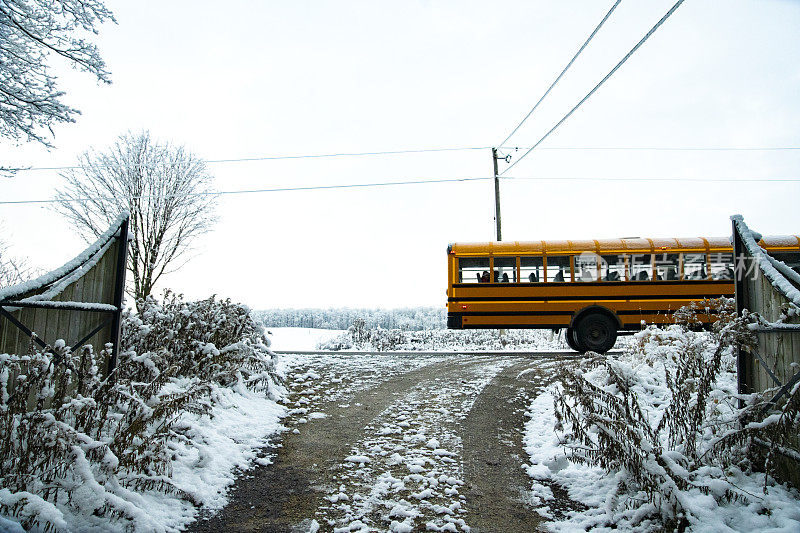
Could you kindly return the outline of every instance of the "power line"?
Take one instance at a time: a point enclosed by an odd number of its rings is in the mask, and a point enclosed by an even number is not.
[[[207,160],[206,163],[216,163],[239,162],[270,160],[293,159],[318,158],[345,157],[370,156],[408,154],[459,151],[465,151],[484,150],[490,147],[457,147],[455,148],[412,149],[385,151],[320,154],[280,156],[271,156],[246,158]]]
[[[609,181],[630,182],[699,182],[703,183],[708,182],[723,182],[727,183],[754,182],[762,183],[765,182],[778,183],[782,182],[791,183],[795,183],[800,182],[800,178],[774,178],[770,177],[762,178],[697,178],[681,177],[629,178],[603,177],[597,177],[593,178],[587,177],[520,177],[504,176],[500,179],[515,180],[552,181],[570,181],[605,182]]]
[[[463,177],[457,178],[406,180],[400,181],[326,185],[298,187],[286,187],[251,189],[220,191],[186,194],[180,196],[217,196],[280,192],[365,188],[465,182],[493,180],[493,177]],[[746,183],[800,183],[800,178],[776,178],[772,177],[756,178],[686,178],[682,177],[628,178],[604,177],[533,177],[505,176],[500,179],[509,180],[606,182],[610,181],[625,182],[694,182],[701,183],[705,182]],[[0,201],[0,205],[45,204],[57,203],[63,200],[51,199],[44,200],[22,200]],[[64,200],[70,202],[84,202],[96,200],[112,200],[106,196],[95,196],[93,197],[70,198]],[[154,195],[134,197],[137,199],[157,197]]]
[[[507,172],[521,161],[533,150],[540,144],[564,122],[614,74],[675,11],[685,0],[678,0],[670,9],[645,35],[617,64],[591,91],[585,96],[557,123],[515,162],[504,170],[501,175]]]
[[[212,191],[179,195],[184,197],[199,196],[217,196],[275,192],[320,190],[337,189],[347,189],[380,187],[462,182],[491,180],[493,177],[463,177],[461,178],[428,179],[365,183],[361,184],[343,184],[297,187],[289,187],[220,191]],[[51,199],[45,200],[26,200],[0,201],[0,205],[39,204],[49,204],[58,203],[63,200]],[[106,196],[93,196],[91,197],[69,198],[62,201],[73,202],[84,202],[96,200],[112,200]],[[134,199],[144,199],[158,197],[154,195],[136,196]]]
[[[674,147],[622,146],[618,147],[608,146],[605,147],[578,146],[574,147],[545,147],[537,148],[541,151],[553,150],[570,151],[675,151],[799,151],[800,147]],[[502,146],[497,149],[506,150],[525,150],[531,147]]]
[[[560,80],[572,65],[578,57],[597,33],[622,0],[617,0],[609,10],[592,32],[580,48],[545,92],[539,99],[528,113],[516,127],[508,135],[498,146],[502,146],[513,136],[532,114]]]
[[[310,159],[317,158],[352,157],[394,155],[463,151],[472,151],[489,149],[491,147],[448,147],[446,148],[416,149],[410,149],[364,152],[312,154],[293,155],[263,156],[244,158],[233,158],[205,160],[205,163],[214,164],[222,163],[245,162],[276,160]],[[33,167],[7,169],[18,172],[26,171],[59,170],[80,169],[79,165],[71,166]]]
[[[800,151],[800,147],[671,147],[599,146],[595,147],[589,146],[582,146],[570,147],[542,147],[537,149],[541,151]],[[389,155],[457,151],[484,150],[491,148],[487,147],[474,147],[406,150],[371,152],[319,154],[279,156],[273,156],[208,160],[205,162],[217,164],[231,162],[238,162],[318,158],[356,156]],[[77,166],[29,167],[13,168],[8,170],[20,172],[29,171],[64,170],[82,168]],[[510,150],[526,150],[532,147],[514,146],[502,146],[497,149]]]

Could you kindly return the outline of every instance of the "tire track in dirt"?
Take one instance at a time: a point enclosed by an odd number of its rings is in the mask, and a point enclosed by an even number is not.
[[[478,532],[528,533],[538,530],[543,519],[528,502],[526,495],[532,482],[523,469],[527,459],[522,442],[525,414],[530,400],[545,388],[552,373],[551,363],[527,360],[516,364],[498,373],[477,398],[470,412],[464,421],[462,430],[464,475],[467,485],[465,493],[467,514],[466,521]]]
[[[430,364],[389,379],[351,397],[338,399],[315,408],[328,416],[304,424],[300,433],[286,432],[277,448],[274,463],[268,466],[258,466],[244,474],[237,482],[229,497],[229,504],[214,517],[196,522],[189,530],[198,532],[241,531],[283,532],[305,530],[297,525],[314,516],[322,497],[331,486],[331,471],[343,462],[353,444],[361,438],[365,426],[390,405],[422,381],[463,372],[464,363],[450,360]]]
[[[537,530],[542,520],[525,497],[531,482],[522,467],[527,457],[521,444],[528,401],[548,384],[554,364],[551,360],[470,356],[458,358],[421,358],[414,363],[386,360],[308,359],[293,367],[290,416],[284,421],[290,429],[281,436],[281,443],[268,451],[275,463],[243,472],[230,494],[230,503],[215,516],[195,523],[190,531],[204,532],[219,531],[307,532],[315,519],[320,531],[418,531],[529,532]],[[362,454],[370,457],[363,464],[353,460]]]

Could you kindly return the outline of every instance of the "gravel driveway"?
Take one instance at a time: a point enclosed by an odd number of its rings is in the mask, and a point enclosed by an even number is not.
[[[556,366],[554,360],[511,356],[334,355],[289,355],[290,416],[284,421],[288,429],[274,451],[274,463],[244,472],[231,492],[229,505],[215,516],[195,523],[193,531],[254,531],[277,532],[426,531],[535,532],[542,518],[526,503],[529,480],[521,467],[526,459],[521,443],[525,407],[545,387]]]

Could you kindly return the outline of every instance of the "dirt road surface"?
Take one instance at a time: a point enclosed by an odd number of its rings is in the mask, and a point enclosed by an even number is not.
[[[336,355],[285,355],[290,366],[287,430],[282,436],[271,465],[259,466],[242,474],[230,494],[230,503],[215,516],[199,520],[191,530],[199,532],[224,531],[298,532],[331,531],[337,533],[361,531],[459,531],[512,533],[537,531],[542,521],[526,492],[530,482],[522,467],[526,459],[521,440],[526,404],[547,386],[557,364],[554,359],[507,356],[385,356],[340,354]]]

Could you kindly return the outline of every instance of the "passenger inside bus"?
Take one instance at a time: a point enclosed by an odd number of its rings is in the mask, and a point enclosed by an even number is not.
[[[509,283],[509,277],[507,273],[503,273],[502,275],[501,282],[504,283]]]
[[[531,272],[528,277],[530,282],[537,282],[539,281],[539,277],[538,276],[535,272]]]
[[[484,271],[481,276],[479,280],[480,283],[489,283],[490,280],[489,273],[488,271]]]
[[[730,280],[734,279],[734,270],[730,267],[726,267],[724,270],[713,275],[713,279],[718,280]]]
[[[559,271],[554,278],[554,281],[557,282],[563,282],[565,281],[564,277],[564,273],[563,269],[559,269]]]

